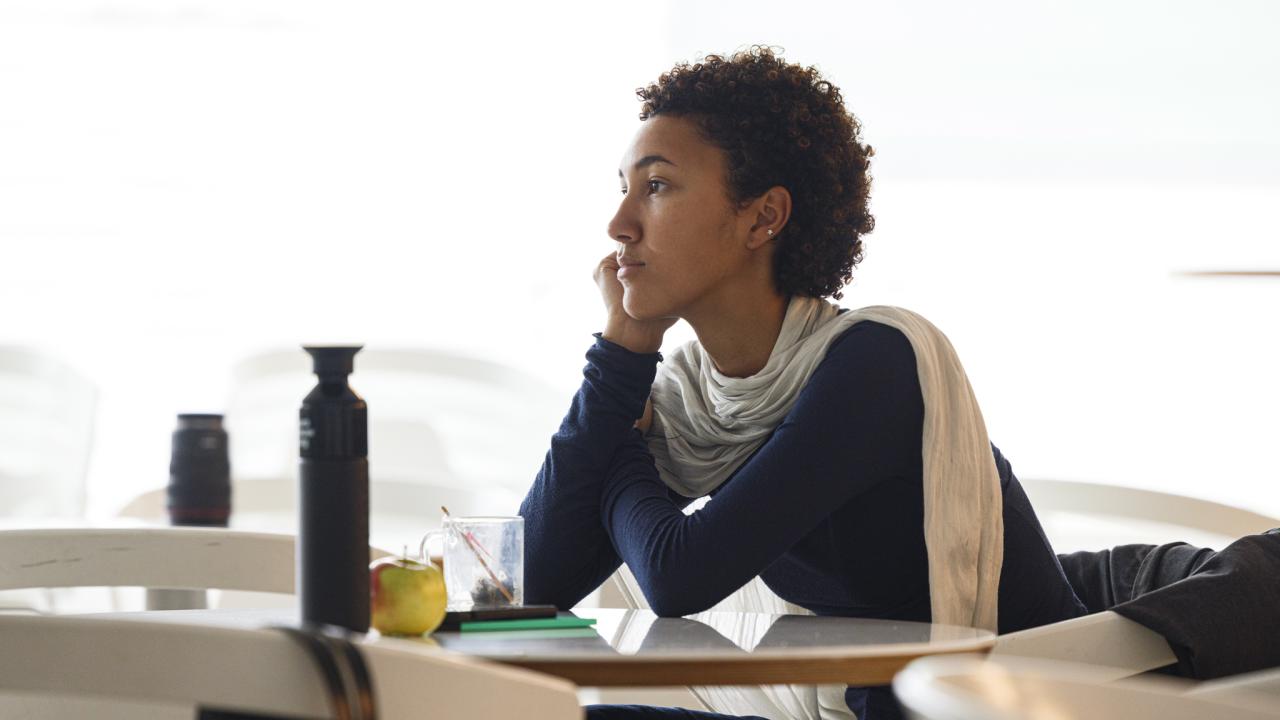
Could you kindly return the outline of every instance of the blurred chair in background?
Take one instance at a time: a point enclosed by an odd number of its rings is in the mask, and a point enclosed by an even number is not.
[[[456,516],[504,514],[522,498],[505,489],[469,489],[425,482],[403,482],[391,480],[370,481],[370,536],[372,544],[396,550],[407,546],[415,554],[422,534],[437,525],[441,506],[446,506]],[[297,479],[276,477],[237,480],[233,482],[231,527],[240,530],[296,534],[298,520]],[[121,517],[142,520],[157,524],[166,524],[166,489],[160,488],[139,494],[117,513]]]
[[[567,406],[567,399],[534,377],[518,369],[487,360],[439,350],[366,348],[356,355],[351,385],[369,405],[369,456],[371,487],[371,536],[396,548],[406,544],[415,549],[422,532],[438,525],[443,505],[456,516],[514,514],[544,458],[551,437]],[[310,358],[300,349],[285,349],[252,356],[235,366],[226,412],[233,478],[255,481],[233,484],[233,515],[295,509],[298,448],[298,406],[315,383]]]
[[[455,516],[515,514],[544,457],[552,435],[569,402],[538,379],[519,370],[476,358],[435,350],[364,349],[356,357],[350,386],[369,403],[370,533],[373,544],[414,553],[424,532],[439,526],[443,505]],[[267,352],[237,363],[225,412],[232,472],[232,527],[247,530],[297,532],[298,408],[304,396],[316,385],[309,356],[299,348]],[[118,513],[123,516],[165,523],[165,489],[158,488],[136,497]],[[219,606],[261,604],[270,599],[224,594],[218,598]]]
[[[294,592],[295,540],[291,534],[255,533],[218,528],[168,527],[138,528],[48,528],[0,530],[0,589],[110,586],[199,589],[222,588],[289,594]],[[371,559],[387,554],[383,551],[371,550]]]
[[[0,345],[0,522],[13,527],[54,519],[73,520],[84,517],[86,502],[86,476],[91,453],[98,391],[95,384],[63,361],[27,347]],[[66,592],[44,590],[0,592],[0,607],[49,611],[68,598]]]
[[[277,599],[275,606],[293,607],[295,574],[295,534],[251,532],[221,528],[187,527],[143,527],[139,528],[49,528],[0,530],[0,589],[75,588],[96,587],[166,589],[202,594],[209,590],[228,590],[270,595]],[[370,560],[389,554],[371,545]],[[194,607],[204,607],[203,596]],[[43,614],[33,609],[26,612]]]
[[[365,348],[356,356],[351,385],[369,404],[369,444],[370,474],[373,482],[393,481],[472,489],[508,490],[523,497],[546,453],[550,439],[568,405],[568,400],[538,379],[518,369],[483,359],[438,350]],[[226,412],[233,475],[245,478],[296,477],[298,405],[315,383],[309,359],[300,348],[262,353],[236,365]],[[517,505],[492,508],[489,513],[512,513]]]
[[[1091,718],[1280,717],[1275,700],[1280,694],[1280,669],[1264,670],[1197,683],[1154,683],[1134,677],[1176,662],[1186,671],[1170,644],[1177,641],[1108,609],[1071,620],[1000,636],[988,659],[944,659],[911,665],[895,680],[894,689],[912,717],[962,719],[1032,717]],[[1210,501],[1156,491],[1088,483],[1031,479],[1022,482],[1052,542],[1067,565],[1098,550],[1122,551],[1122,546],[1153,545],[1185,539],[1198,546],[1226,549],[1221,557],[1245,552],[1248,545],[1263,541],[1265,532],[1280,525],[1280,519]],[[1268,639],[1274,628],[1254,625],[1240,598],[1218,598],[1230,577],[1225,566],[1211,573],[1219,585],[1203,585],[1204,605],[1190,618],[1178,603],[1163,606],[1179,624],[1198,625],[1232,619],[1243,625],[1231,631]],[[1234,641],[1196,653],[1197,663],[1222,664],[1222,652],[1239,663],[1253,659],[1257,653]],[[1152,603],[1175,584],[1141,597]],[[1258,585],[1256,595],[1264,598],[1274,589]],[[1240,575],[1240,582],[1255,583],[1251,575]],[[1192,669],[1196,677],[1209,666]]]
[[[1051,479],[1032,478],[1020,480],[1054,549],[1060,554],[1081,550],[1097,550],[1130,543],[1160,544],[1178,540],[1197,546],[1220,548],[1245,535],[1260,533],[1280,525],[1278,518],[1208,500],[1159,491],[1108,484]]]
[[[85,509],[85,481],[92,446],[97,390],[92,382],[68,365],[48,355],[24,347],[0,346],[0,517],[81,518]]]

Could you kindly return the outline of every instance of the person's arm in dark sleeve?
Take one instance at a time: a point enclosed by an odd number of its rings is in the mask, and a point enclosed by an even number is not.
[[[894,473],[904,437],[913,438],[917,453],[924,415],[914,355],[904,335],[888,326],[862,322],[836,340],[800,395],[791,412],[757,453],[722,487],[705,507],[686,517],[672,501],[638,432],[631,432],[617,452],[607,480],[601,510],[604,525],[617,550],[636,577],[655,613],[673,617],[706,610],[761,572],[836,509]]]
[[[563,422],[553,438],[542,467],[518,512],[525,520],[525,601],[530,604],[553,604],[566,611],[601,584],[622,563],[602,525],[599,511],[604,480],[614,455],[642,413],[651,388],[660,356],[656,353],[639,355],[600,338],[588,352],[584,379]]]

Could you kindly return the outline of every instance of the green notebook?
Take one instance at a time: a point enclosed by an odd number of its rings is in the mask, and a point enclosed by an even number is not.
[[[582,618],[570,616],[562,617],[498,620],[463,622],[458,629],[462,632],[499,631],[580,628],[588,627],[596,623],[595,618]]]

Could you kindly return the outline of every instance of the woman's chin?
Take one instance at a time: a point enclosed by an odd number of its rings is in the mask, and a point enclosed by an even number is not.
[[[651,321],[670,316],[670,312],[667,308],[659,307],[652,303],[647,303],[633,293],[627,291],[623,298],[623,308],[628,316],[638,321]]]

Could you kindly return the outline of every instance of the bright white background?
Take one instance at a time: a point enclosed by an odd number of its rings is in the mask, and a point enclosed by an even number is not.
[[[525,367],[569,395],[601,313],[589,270],[610,245],[603,231],[617,197],[616,163],[637,121],[633,90],[679,60],[759,42],[783,47],[789,60],[818,65],[841,89],[877,151],[873,205],[879,224],[843,304],[894,303],[922,311],[950,335],[970,373],[994,438],[1022,475],[1092,480],[1170,489],[1280,514],[1277,407],[1280,402],[1280,281],[1188,279],[1179,270],[1280,268],[1280,5],[1267,2],[974,2],[490,3],[80,0],[0,2],[0,343],[32,344],[68,359],[103,388],[91,478],[91,512],[108,513],[135,493],[164,484],[174,413],[221,408],[233,362],[258,350],[318,341],[453,348]],[[678,326],[669,344],[691,337]]]

